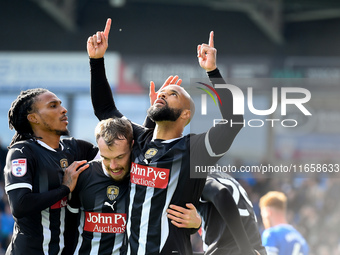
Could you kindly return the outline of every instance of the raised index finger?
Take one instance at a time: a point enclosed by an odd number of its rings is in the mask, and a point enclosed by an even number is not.
[[[107,39],[110,31],[111,25],[111,19],[109,18],[108,17],[104,31],[104,34]]]
[[[214,47],[214,32],[212,31],[210,32],[209,41],[209,45],[210,47]]]

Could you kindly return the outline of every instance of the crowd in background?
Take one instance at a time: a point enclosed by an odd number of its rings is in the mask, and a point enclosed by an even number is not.
[[[262,233],[263,229],[261,221],[260,210],[258,204],[259,198],[267,192],[273,190],[282,191],[288,196],[288,221],[301,232],[309,244],[310,248],[310,255],[340,255],[340,219],[339,215],[340,207],[339,197],[340,191],[340,173],[331,175],[312,175],[302,178],[298,178],[292,175],[287,178],[258,178],[254,175],[248,175],[247,178],[237,178],[248,194],[253,204],[259,225],[259,229]],[[6,146],[0,144],[0,170],[1,168],[0,184],[0,255],[4,254],[12,234],[14,222],[10,210],[7,197],[4,191],[4,186],[3,171],[7,150]],[[202,243],[198,233],[192,236],[192,242],[195,251],[202,251]]]
[[[310,255],[336,255],[340,254],[340,230],[339,232],[340,220],[339,215],[340,205],[338,197],[340,193],[340,178],[326,176],[322,178],[309,176],[304,178],[299,178],[283,179],[279,178],[261,179],[239,180],[247,191],[253,204],[259,223],[261,233],[263,229],[261,222],[260,211],[258,205],[259,198],[268,191],[275,190],[284,192],[288,198],[288,222],[297,228],[305,238],[310,246]]]
[[[6,249],[10,241],[11,236],[13,231],[14,222],[10,209],[8,201],[7,196],[5,193],[4,186],[4,182],[3,169],[5,165],[6,161],[7,149],[5,145],[1,144],[1,140],[0,142],[0,167],[1,171],[0,176],[0,255],[5,254]]]
[[[339,215],[340,207],[340,202],[339,198],[340,190],[340,173],[335,174],[313,175],[307,175],[302,178],[292,175],[287,175],[286,178],[266,178],[251,173],[237,179],[247,192],[252,203],[258,220],[260,233],[264,230],[262,223],[259,205],[259,199],[269,191],[282,191],[287,195],[288,201],[288,222],[294,226],[306,239],[310,248],[310,255],[340,255],[340,219]],[[195,234],[192,239],[194,249],[198,252],[202,251],[202,244],[199,234]],[[245,165],[241,161],[235,164]]]

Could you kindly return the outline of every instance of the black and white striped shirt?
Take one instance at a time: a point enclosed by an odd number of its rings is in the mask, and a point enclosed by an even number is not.
[[[133,161],[130,176],[131,187],[128,214],[128,221],[127,228],[129,249],[127,254],[192,254],[189,229],[178,228],[171,224],[167,216],[166,210],[170,204],[174,204],[185,207],[185,203],[192,203],[197,206],[201,194],[206,180],[202,178],[191,179],[190,174],[191,160],[195,160],[196,164],[213,164],[217,159],[210,156],[205,148],[204,139],[205,134],[199,135],[190,135],[180,138],[168,141],[156,140],[151,142],[152,132],[148,131],[137,142],[133,149]],[[145,158],[146,152],[151,149],[158,152],[149,160]],[[200,156],[197,159],[194,155]]]
[[[181,229],[172,225],[166,216],[166,210],[170,203],[184,207],[186,203],[192,203],[197,207],[205,182],[205,178],[197,179],[190,178],[190,170],[196,166],[212,166],[230,147],[235,137],[242,127],[241,125],[230,127],[226,125],[217,125],[205,133],[198,135],[189,135],[167,141],[152,140],[153,131],[134,124],[134,133],[133,162],[130,177],[131,185],[127,227],[128,241],[128,253],[133,255],[146,254],[150,255],[159,254],[180,254],[187,255],[192,254],[190,239],[190,229]],[[90,59],[91,71],[91,98],[96,116],[101,120],[113,117],[122,117],[114,102],[111,89],[105,75],[104,58],[99,59]],[[232,94],[226,89],[216,89],[223,103],[224,108],[220,107],[222,118],[231,119],[238,123],[243,123],[243,115],[232,116],[233,102]],[[225,84],[218,69],[207,73],[213,84]]]
[[[52,255],[61,254],[64,247],[65,213],[67,202],[68,187],[61,185],[63,179],[64,169],[68,167],[73,161],[80,160],[92,160],[96,155],[99,150],[90,143],[72,138],[68,138],[60,140],[60,148],[57,150],[53,149],[44,143],[40,141],[27,140],[16,143],[9,149],[6,166],[4,170],[5,182],[5,190],[8,195],[15,223],[13,236],[6,254],[45,254]]]
[[[124,254],[122,248],[126,227],[126,203],[128,196],[129,178],[121,182],[114,181],[105,171],[101,161],[92,161],[89,168],[79,176],[76,188],[72,194],[72,198],[68,205],[68,209],[75,213],[80,212],[80,223],[78,228],[79,234],[75,250],[72,254],[90,255],[92,254],[111,255],[117,255]]]

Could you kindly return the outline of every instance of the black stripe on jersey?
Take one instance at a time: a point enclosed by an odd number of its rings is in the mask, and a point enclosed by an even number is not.
[[[55,203],[67,195],[69,191],[67,187],[61,185],[64,172],[60,162],[61,159],[67,160],[70,165],[73,161],[87,159],[91,155],[95,156],[98,150],[91,144],[84,141],[79,147],[79,140],[72,138],[67,138],[60,141],[62,149],[57,151],[34,140],[28,140],[19,142],[13,145],[9,151],[7,158],[5,177],[6,187],[10,187],[9,197],[16,198],[11,201],[11,205],[14,211],[19,211],[24,216],[15,218],[15,224],[13,236],[7,254],[58,254],[64,246],[64,235],[65,207],[61,208],[51,209],[51,203]],[[27,172],[21,176],[15,176],[12,172],[12,161],[19,158],[27,161]],[[25,192],[21,193],[22,187],[26,188],[31,186],[33,191],[26,196],[37,198],[33,201],[24,197]]]
[[[51,229],[49,230],[55,234],[51,236],[49,247],[49,252],[50,250],[51,254],[58,254],[58,253],[60,249],[60,235],[61,233],[60,228],[59,226],[62,226],[63,228],[63,225],[58,225],[58,226],[51,226]],[[49,209],[49,211],[52,210],[59,210],[59,212],[57,215],[56,213],[50,214],[50,222],[60,222],[65,220],[65,208],[61,209]],[[64,237],[62,236],[61,238],[63,239]],[[64,242],[65,241],[61,242],[64,243]]]
[[[101,240],[99,248],[99,253],[97,254],[102,254],[104,255],[108,250],[112,251],[113,249],[116,237],[116,235],[112,236],[114,235],[107,233],[101,233]],[[104,241],[108,239],[106,238],[111,238],[111,240],[110,242]]]
[[[49,179],[48,172],[43,169],[39,169],[39,183],[38,181],[39,185],[39,191],[40,193],[48,191],[49,181],[48,181]]]
[[[155,188],[154,191],[154,195],[151,200],[151,205],[150,212],[160,212],[158,213],[150,213],[150,215],[148,225],[149,225],[148,230],[148,234],[146,246],[146,254],[150,253],[154,247],[150,246],[154,243],[160,243],[161,239],[161,235],[152,235],[154,240],[153,239],[150,243],[150,234],[153,232],[157,233],[161,233],[161,224],[158,223],[161,222],[161,217],[163,214],[161,213],[164,209],[165,204],[167,196],[167,192],[159,192],[159,189]],[[160,200],[165,202],[162,204],[156,202]]]
[[[121,247],[123,240],[123,234],[108,233],[92,232],[83,230],[86,222],[85,212],[97,214],[98,213],[126,213],[126,203],[128,196],[128,179],[122,182],[116,182],[110,177],[104,174],[101,161],[92,161],[89,168],[80,175],[78,179],[77,185],[70,203],[74,207],[81,207],[81,212],[79,230],[80,236],[79,236],[76,250],[74,254],[89,255],[95,254],[106,255],[111,255],[114,249]],[[107,189],[110,186],[115,186],[119,188],[119,193],[117,197],[112,200],[108,198]],[[113,209],[105,203],[107,202],[111,205],[114,203]],[[119,252],[118,254],[124,254]]]
[[[134,222],[134,226],[130,227],[136,229],[136,231],[130,232],[135,234],[129,241],[131,246],[135,247],[138,246],[139,242],[138,242],[140,234],[139,232],[140,230],[139,226],[141,225],[141,216],[143,207],[144,199],[146,195],[146,189],[144,186],[134,185],[135,192],[141,195],[137,196],[134,196],[133,201],[133,207],[135,208],[139,208],[139,210],[135,209],[131,211],[128,222],[129,222],[130,218],[135,219]]]
[[[170,253],[173,251],[187,251],[191,252],[191,247],[188,231],[183,229],[171,235],[171,231],[174,231],[169,220],[166,216],[166,210],[171,202],[183,206],[187,202],[192,202],[192,189],[198,183],[194,180],[190,185],[186,185],[186,181],[190,179],[189,162],[189,152],[186,148],[187,138],[182,138],[169,143],[151,142],[146,149],[151,148],[158,148],[157,162],[147,164],[151,167],[164,168],[169,169],[169,179],[167,187],[163,189],[147,187],[139,185],[131,184],[132,190],[130,194],[134,202],[129,205],[133,207],[128,219],[132,221],[131,225],[131,234],[129,239],[133,254],[136,253],[138,248],[146,248],[142,252],[148,254]],[[139,164],[145,164],[142,156],[145,153],[140,153],[134,161]],[[178,244],[175,240],[181,240],[183,243],[180,248]],[[143,232],[139,228],[145,226]],[[182,156],[187,154],[187,158]],[[150,161],[154,161],[153,157]],[[190,246],[187,250],[186,246]],[[138,205],[135,204],[138,200]]]

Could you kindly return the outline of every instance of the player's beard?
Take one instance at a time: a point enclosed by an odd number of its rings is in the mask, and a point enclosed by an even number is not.
[[[69,130],[65,129],[67,130],[55,130],[56,134],[62,136],[69,136]]]
[[[66,127],[64,130],[58,129],[54,129],[47,123],[43,120],[43,123],[45,127],[51,131],[51,132],[57,134],[55,135],[65,136],[69,136],[69,131]]]
[[[182,109],[175,109],[171,108],[167,105],[164,105],[166,106],[160,108],[151,106],[148,110],[147,113],[149,118],[156,122],[157,121],[175,121],[178,119],[182,112]]]
[[[113,180],[117,182],[121,182],[126,180],[129,173],[129,171],[127,171],[124,167],[120,167],[113,169],[108,166],[105,165],[105,169],[109,175]],[[116,176],[110,171],[118,171],[116,170],[123,171],[123,175]]]

